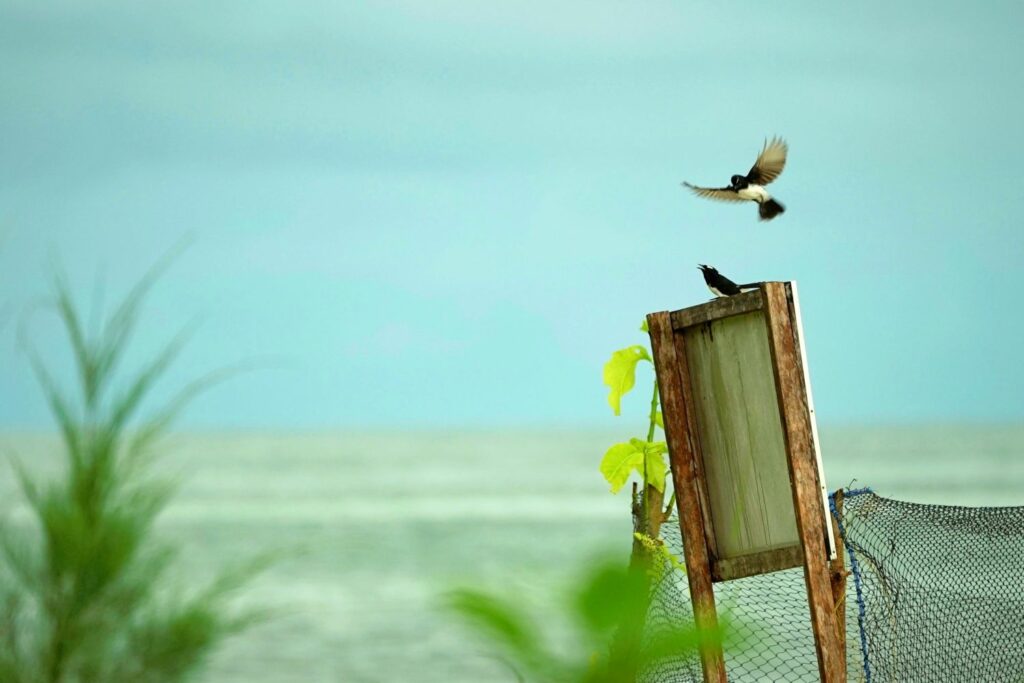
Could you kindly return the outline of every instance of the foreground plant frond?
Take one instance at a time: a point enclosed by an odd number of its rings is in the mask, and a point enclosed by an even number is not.
[[[623,683],[635,680],[638,673],[667,659],[694,656],[702,641],[721,643],[723,631],[700,633],[692,623],[650,625],[635,615],[645,614],[650,604],[649,582],[640,570],[623,567],[621,560],[611,558],[590,563],[574,580],[562,616],[575,627],[569,648],[552,649],[550,634],[540,627],[544,619],[522,606],[522,601],[486,591],[464,588],[448,593],[444,603],[446,609],[459,617],[488,645],[494,656],[507,665],[518,680],[534,683]],[[627,638],[639,646],[616,654],[616,643],[624,638],[623,629],[634,629]]]
[[[62,436],[65,465],[59,477],[45,481],[32,476],[24,462],[13,463],[31,518],[31,527],[8,520],[0,521],[0,681],[15,683],[103,683],[115,681],[163,683],[187,680],[225,638],[251,625],[257,615],[237,610],[231,603],[236,590],[263,565],[255,562],[185,593],[171,590],[166,578],[177,549],[154,538],[154,523],[170,499],[174,487],[149,473],[149,454],[175,416],[194,395],[219,379],[215,374],[191,384],[150,418],[133,422],[142,401],[173,362],[187,339],[181,333],[134,376],[122,377],[117,372],[126,346],[137,325],[142,301],[165,263],[161,264],[136,285],[94,336],[87,333],[66,281],[57,277],[55,309],[67,335],[77,379],[75,395],[63,392],[39,355],[29,348],[31,362]]]

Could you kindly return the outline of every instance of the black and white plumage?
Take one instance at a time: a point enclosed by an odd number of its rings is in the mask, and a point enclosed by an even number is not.
[[[746,291],[750,291],[759,287],[760,283],[737,284],[725,276],[720,274],[716,268],[703,264],[699,264],[698,267],[702,273],[706,284],[711,292],[717,297],[733,296]]]
[[[693,185],[687,182],[682,183],[701,197],[731,202],[754,201],[758,203],[760,220],[770,220],[785,211],[784,206],[769,195],[764,186],[774,181],[782,173],[786,162],[788,147],[784,140],[774,136],[770,141],[766,141],[763,149],[754,164],[746,175],[732,175],[729,186],[721,188],[706,188]]]

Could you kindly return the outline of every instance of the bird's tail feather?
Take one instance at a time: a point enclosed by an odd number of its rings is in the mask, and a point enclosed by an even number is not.
[[[785,211],[785,207],[780,203],[773,199],[770,198],[759,204],[759,213],[761,220],[770,220]]]
[[[737,285],[741,292],[747,291],[751,291],[759,288],[762,282],[756,282],[752,283],[742,284]]]

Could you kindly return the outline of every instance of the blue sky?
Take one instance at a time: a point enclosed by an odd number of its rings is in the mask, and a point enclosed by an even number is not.
[[[695,265],[709,262],[737,280],[796,279],[800,285],[818,412],[823,423],[1024,419],[1021,305],[1024,253],[1018,183],[1024,150],[1020,3],[770,3],[428,2],[348,3],[42,3],[0,0],[0,299],[8,318],[0,333],[0,428],[46,427],[50,422],[15,336],[25,309],[47,295],[54,257],[62,263],[85,305],[98,290],[109,303],[186,235],[193,241],[153,292],[135,348],[141,359],[181,326],[200,321],[191,346],[159,391],[165,395],[201,372],[246,360],[259,367],[202,397],[183,420],[188,427],[292,429],[395,425],[413,427],[612,425],[600,380],[601,365],[613,349],[644,340],[636,328],[646,312],[695,304],[708,298]],[[679,188],[680,180],[715,184],[748,167],[766,136],[778,133],[790,140],[790,164],[773,189],[789,210],[770,225],[757,222],[755,208],[701,201]],[[37,346],[59,360],[61,341],[46,316],[34,315],[30,327]],[[634,396],[624,406],[641,420],[645,396]]]

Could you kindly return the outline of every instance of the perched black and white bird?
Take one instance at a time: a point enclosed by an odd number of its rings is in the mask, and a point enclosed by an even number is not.
[[[745,201],[756,201],[759,205],[759,213],[761,220],[770,220],[785,211],[784,206],[769,195],[764,186],[775,180],[783,171],[786,161],[788,146],[782,138],[774,137],[770,141],[766,141],[763,149],[747,175],[733,175],[729,186],[722,188],[707,188],[695,186],[687,182],[682,183],[700,196],[711,199],[736,202]]]
[[[698,266],[710,291],[717,297],[733,296],[746,291],[750,291],[758,288],[760,283],[737,284],[725,276],[720,274],[716,268],[703,264],[699,264]]]

